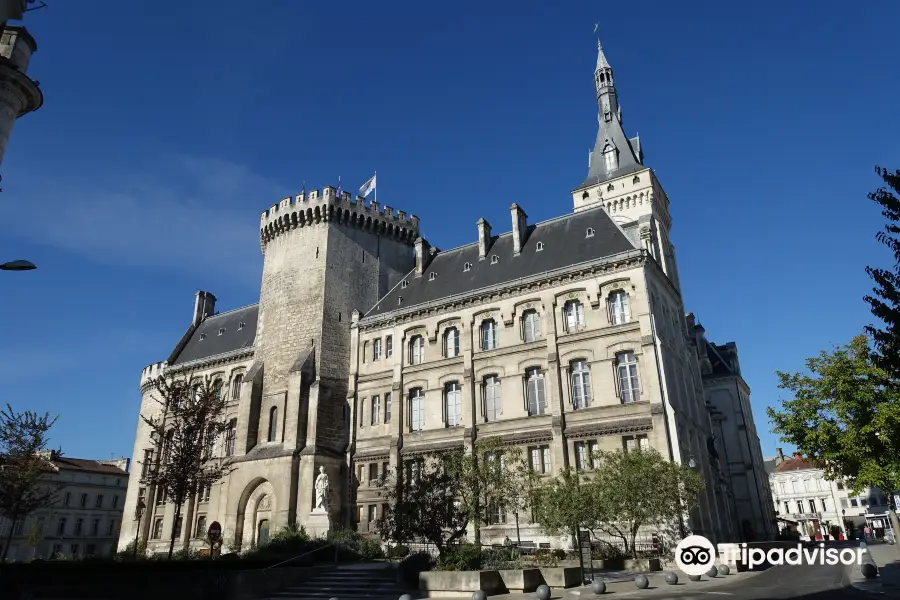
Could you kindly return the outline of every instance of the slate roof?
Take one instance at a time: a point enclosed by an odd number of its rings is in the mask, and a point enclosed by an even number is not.
[[[206,318],[190,333],[190,337],[174,358],[168,361],[170,365],[179,365],[254,346],[258,316],[258,304],[254,304],[222,313],[215,314]],[[223,334],[219,334],[220,329],[224,329]]]
[[[471,244],[437,254],[421,277],[416,278],[414,270],[406,277],[407,287],[397,286],[389,292],[367,313],[366,317],[381,315],[393,311],[510,282],[530,276],[606,257],[637,249],[613,221],[603,207],[597,207],[546,221],[530,226],[520,256],[514,256],[512,232],[495,236],[484,260],[478,261],[478,243]],[[589,227],[594,229],[593,237],[585,237]],[[492,255],[498,255],[498,264],[491,264]],[[543,251],[535,250],[539,242],[543,243]],[[472,264],[469,271],[463,270],[466,263]],[[430,282],[429,277],[432,272],[436,273],[435,279]],[[400,296],[404,302],[397,302]]]
[[[89,459],[82,459],[57,456],[52,459],[53,464],[62,470],[72,470],[85,471],[104,474],[128,476],[128,472],[116,466]]]

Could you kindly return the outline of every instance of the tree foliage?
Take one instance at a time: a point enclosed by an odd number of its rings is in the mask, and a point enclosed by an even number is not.
[[[876,352],[874,356],[875,363],[882,369],[893,384],[900,383],[900,198],[895,194],[900,194],[900,171],[890,172],[882,167],[876,167],[876,172],[886,185],[867,196],[882,208],[882,215],[889,221],[877,235],[876,239],[891,250],[894,260],[894,266],[890,269],[867,267],[866,272],[874,280],[873,294],[865,296],[865,301],[870,305],[873,315],[882,321],[883,327],[867,326],[866,331],[873,339]]]
[[[552,534],[572,533],[576,528],[585,528],[594,532],[599,531],[619,540],[625,553],[636,557],[636,538],[641,529],[648,527],[658,531],[666,531],[696,505],[705,485],[699,474],[683,465],[669,461],[653,449],[645,450],[606,452],[598,451],[593,458],[594,470],[580,472],[573,470],[563,471],[537,490],[535,498],[535,518],[545,531]]]
[[[51,460],[53,453],[47,450],[49,432],[56,420],[47,413],[42,415],[31,411],[15,412],[9,404],[0,413],[0,515],[10,520],[10,530],[0,560],[5,560],[14,526],[38,509],[48,506],[56,500],[56,494],[60,487],[48,481],[47,476],[55,470]]]
[[[173,554],[181,508],[186,500],[224,477],[232,468],[226,459],[216,455],[217,442],[229,427],[225,419],[227,401],[219,380],[193,378],[188,374],[184,376],[163,375],[153,381],[156,410],[140,415],[143,422],[150,428],[155,447],[153,462],[147,467],[141,482],[154,489],[157,499],[161,493],[169,501],[175,503],[175,513],[170,534],[169,559]]]
[[[900,488],[900,392],[896,385],[884,384],[892,377],[878,366],[870,347],[870,340],[864,335],[858,335],[848,345],[836,347],[832,352],[824,351],[805,362],[808,373],[777,373],[780,388],[790,393],[792,397],[782,401],[779,409],[767,408],[768,416],[783,441],[793,444],[802,455],[819,463],[829,479],[843,479],[857,493],[870,486],[891,490]]]

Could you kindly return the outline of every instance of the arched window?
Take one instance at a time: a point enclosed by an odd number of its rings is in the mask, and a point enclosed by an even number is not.
[[[205,440],[205,453],[207,458],[213,457],[215,452],[216,436],[216,424],[210,424],[207,428]]]
[[[617,151],[611,144],[607,144],[603,151],[603,157],[605,169],[608,173],[616,170],[618,166],[617,155]]]
[[[640,399],[640,390],[637,366],[636,360],[633,352],[624,352],[616,355],[617,375],[620,398],[623,403],[627,403],[636,401]]]
[[[243,374],[237,374],[234,378],[232,386],[232,399],[239,400],[241,395],[243,379]]]
[[[576,360],[571,365],[571,378],[572,404],[575,409],[590,407],[592,399],[589,369],[586,360]]]
[[[526,400],[529,417],[546,413],[546,400],[544,388],[544,377],[539,368],[531,368],[526,371],[526,376],[525,380],[526,386]]]
[[[573,332],[581,329],[584,325],[584,311],[582,303],[578,300],[568,300],[564,306],[564,314],[566,331]]]
[[[424,429],[425,412],[424,408],[424,394],[421,388],[415,388],[409,391],[410,411],[410,426],[412,431],[420,431]]]
[[[628,322],[630,318],[629,301],[628,295],[625,291],[619,290],[610,294],[608,302],[609,306],[610,321],[612,325],[618,325]]]
[[[496,322],[492,319],[488,319],[483,321],[480,328],[481,330],[481,344],[482,350],[490,350],[498,347],[498,330]]]
[[[236,419],[231,419],[226,430],[225,449],[225,456],[232,456],[235,454],[236,442]]]
[[[489,422],[497,421],[502,413],[501,404],[501,396],[500,379],[496,376],[492,376],[485,377],[483,387],[484,412],[485,420]]]
[[[445,407],[446,423],[448,427],[455,427],[461,425],[461,388],[458,383],[452,382],[445,385]]]
[[[213,395],[216,401],[218,402],[222,400],[223,381],[217,378],[213,384]]]
[[[271,407],[269,412],[268,439],[269,442],[273,442],[277,440],[278,411],[276,406]]]
[[[540,317],[536,310],[526,310],[523,314],[522,320],[523,330],[523,337],[525,342],[533,342],[540,338],[541,334],[540,321]]]
[[[445,330],[444,337],[444,355],[449,358],[459,356],[459,331],[454,326]]]
[[[410,359],[410,364],[415,365],[421,364],[424,360],[424,338],[419,335],[412,337],[410,341],[410,349],[409,353]]]

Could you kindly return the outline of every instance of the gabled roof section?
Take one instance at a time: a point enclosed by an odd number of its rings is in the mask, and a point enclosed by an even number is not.
[[[804,458],[798,454],[795,455],[787,459],[775,467],[775,472],[782,473],[780,472],[814,469],[820,469],[822,467],[814,462]]]
[[[204,359],[254,346],[258,316],[258,303],[244,307],[206,317],[193,331],[189,330],[182,348],[177,348],[167,363],[174,366]]]
[[[597,207],[531,225],[519,256],[514,256],[512,232],[495,236],[484,260],[479,260],[477,243],[438,253],[433,259],[421,277],[407,276],[407,287],[397,285],[377,303],[365,316],[375,316],[448,297],[467,293],[550,271],[635,250],[635,246],[612,220],[603,207]],[[587,229],[593,229],[593,236],[587,237]],[[492,265],[492,256],[497,256],[498,262]],[[542,244],[542,250],[537,250],[538,244]],[[434,280],[430,280],[431,273],[435,274]],[[471,268],[465,270],[467,262]]]
[[[117,466],[105,463],[97,460],[73,458],[62,456],[57,456],[52,459],[52,463],[61,470],[73,470],[128,477],[129,473]]]

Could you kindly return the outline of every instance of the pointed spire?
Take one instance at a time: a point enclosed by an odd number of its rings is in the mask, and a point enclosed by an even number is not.
[[[602,69],[611,69],[611,66],[605,56],[603,50],[601,41],[598,38],[598,50],[597,63],[595,71],[599,71]]]

